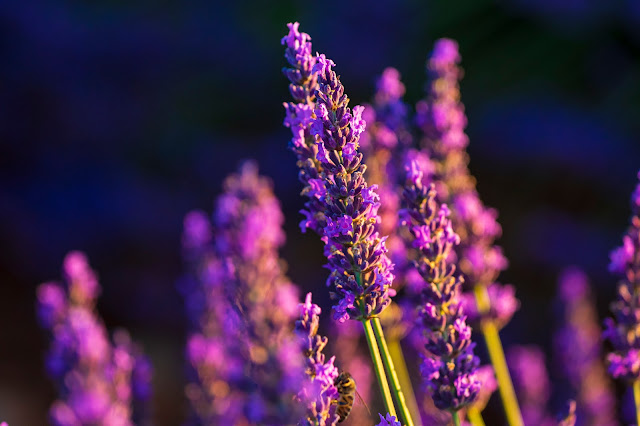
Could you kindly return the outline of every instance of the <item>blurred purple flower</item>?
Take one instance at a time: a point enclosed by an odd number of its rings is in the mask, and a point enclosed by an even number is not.
[[[467,121],[460,95],[459,81],[463,74],[459,64],[461,60],[456,41],[448,39],[436,40],[434,48],[427,62],[427,72],[430,80],[425,98],[416,105],[416,122],[422,131],[421,149],[434,165],[429,171],[428,180],[434,184],[439,202],[452,206],[452,215],[453,228],[460,238],[460,243],[455,250],[459,271],[463,275],[466,291],[481,285],[487,287],[489,295],[488,312],[480,312],[472,295],[467,295],[463,300],[465,312],[470,316],[469,320],[475,324],[483,320],[493,320],[499,328],[506,325],[520,305],[513,286],[503,286],[496,281],[501,271],[507,268],[508,263],[500,247],[493,244],[503,231],[497,221],[497,210],[484,206],[476,189],[476,181],[468,169],[469,157],[466,151],[469,140],[465,132]]]
[[[563,271],[559,280],[558,303],[562,308],[562,324],[554,336],[554,352],[559,369],[567,378],[576,394],[576,400],[579,419],[586,419],[582,424],[609,426],[617,424],[616,413],[615,393],[606,374],[606,369],[601,358],[601,330],[598,322],[596,306],[592,299],[587,277],[584,272],[574,266]]]
[[[640,183],[632,194],[631,201],[632,211],[631,224],[623,239],[623,246],[613,251],[611,255],[611,263],[609,269],[621,278],[618,288],[616,300],[610,305],[614,317],[605,319],[605,330],[602,335],[612,343],[613,351],[607,357],[609,364],[609,373],[615,378],[621,378],[630,382],[637,381],[640,376],[640,341],[637,330],[640,322],[640,295],[638,290],[640,286],[640,199],[638,195],[640,191]],[[637,178],[640,179],[640,171]]]
[[[296,315],[297,291],[284,275],[277,251],[284,242],[283,216],[268,180],[260,176],[254,163],[245,161],[237,174],[230,175],[224,182],[224,192],[218,197],[212,225],[203,212],[192,212],[186,215],[183,239],[184,257],[189,273],[180,283],[193,331],[187,343],[187,358],[192,368],[192,379],[186,390],[196,422],[228,424],[256,423],[263,424],[292,424],[291,419],[298,418],[303,407],[293,398],[299,391],[304,369],[292,327]]]
[[[144,424],[148,422],[147,403],[150,398],[151,367],[148,360],[131,340],[128,334],[121,330],[114,333],[113,344],[109,340],[105,327],[95,311],[96,298],[100,291],[99,283],[84,254],[80,252],[70,252],[65,258],[63,264],[64,288],[58,283],[46,283],[39,286],[37,292],[38,297],[37,306],[38,316],[42,327],[48,330],[52,341],[46,360],[47,371],[56,383],[60,397],[50,408],[50,420],[54,425],[65,426],[88,424],[123,425]],[[143,363],[147,366],[145,375],[134,375],[134,369]],[[136,392],[141,388],[146,388],[146,393]]]

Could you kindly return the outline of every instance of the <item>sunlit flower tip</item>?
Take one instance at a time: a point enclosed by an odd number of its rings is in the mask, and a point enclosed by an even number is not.
[[[430,66],[434,68],[441,67],[460,62],[461,58],[458,49],[458,43],[452,39],[442,38],[435,42],[433,51],[430,57]]]
[[[402,426],[402,424],[397,420],[395,416],[392,415],[387,413],[386,416],[379,414],[380,419],[380,423],[379,423],[375,426]]]
[[[98,295],[100,291],[100,287],[96,276],[93,270],[89,266],[87,258],[85,254],[79,251],[73,251],[68,253],[63,262],[63,269],[65,277],[68,283],[71,299],[78,303],[92,303]]]
[[[405,86],[400,80],[400,74],[398,70],[392,67],[388,67],[383,72],[376,82],[376,97],[380,97],[379,102],[390,102],[388,101],[398,100],[404,96],[405,92]]]

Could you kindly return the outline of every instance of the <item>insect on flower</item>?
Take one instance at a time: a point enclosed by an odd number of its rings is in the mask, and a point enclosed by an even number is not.
[[[339,423],[345,421],[352,409],[354,402],[354,394],[358,396],[358,398],[365,406],[369,412],[371,414],[367,405],[357,391],[355,381],[349,372],[342,371],[334,381],[334,384],[339,394],[339,398],[336,402],[337,406],[337,413],[339,417]]]

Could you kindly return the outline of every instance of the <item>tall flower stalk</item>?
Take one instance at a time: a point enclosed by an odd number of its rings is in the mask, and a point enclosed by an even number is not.
[[[640,183],[631,196],[631,206],[632,212],[631,223],[626,233],[623,237],[623,245],[612,252],[609,270],[621,279],[618,285],[616,300],[610,305],[614,317],[605,319],[605,330],[602,335],[612,343],[613,351],[606,356],[609,364],[609,372],[613,378],[622,379],[633,387],[637,421],[640,425],[640,278]],[[637,178],[640,179],[640,171]]]
[[[301,179],[305,185],[303,192],[308,198],[304,211],[306,218],[300,227],[313,229],[320,234],[325,245],[325,254],[328,260],[327,268],[332,271],[327,281],[334,304],[334,319],[341,322],[352,319],[362,322],[387,411],[395,416],[395,410],[387,382],[387,374],[392,383],[391,390],[395,396],[403,423],[413,425],[379,322],[373,320],[387,307],[394,292],[391,288],[393,265],[386,254],[385,239],[374,228],[379,219],[378,210],[380,206],[376,185],[368,186],[364,176],[365,168],[359,148],[359,138],[366,124],[362,117],[363,106],[350,107],[343,87],[332,68],[335,64],[323,55],[318,55],[308,74],[311,47],[308,35],[299,33],[297,24],[289,24],[290,33],[282,39],[287,48],[285,55],[291,67],[283,70],[291,82],[290,87],[295,103],[284,104],[288,114],[285,123],[293,132],[292,147],[298,158]],[[315,105],[312,112],[309,107],[313,100],[310,94],[315,86]],[[313,152],[317,152],[314,159],[309,157]]]
[[[56,384],[60,398],[51,406],[49,414],[51,424],[59,426],[73,426],[83,424],[121,425],[148,424],[145,407],[150,396],[151,367],[149,361],[122,329],[114,334],[113,343],[109,340],[106,329],[95,309],[96,300],[101,290],[96,275],[89,265],[86,256],[80,252],[71,252],[64,258],[64,285],[52,282],[41,284],[37,291],[38,298],[37,309],[40,324],[50,333],[51,346],[46,358],[47,371]]]
[[[410,232],[412,245],[419,253],[414,265],[423,280],[419,295],[417,311],[418,325],[423,331],[427,353],[421,366],[423,378],[437,408],[451,412],[455,424],[460,425],[459,411],[476,399],[480,388],[477,372],[479,360],[473,353],[474,345],[471,341],[471,327],[468,326],[460,305],[459,295],[463,277],[456,273],[456,264],[450,261],[452,250],[460,241],[459,237],[454,231],[449,217],[450,212],[446,205],[437,203],[434,185],[426,186],[422,184],[423,174],[415,161],[410,161],[407,165],[407,180],[403,194],[404,206],[401,220]]]
[[[505,360],[504,353],[498,332],[500,326],[504,326],[518,306],[512,289],[503,290],[503,286],[495,281],[500,272],[506,268],[507,262],[500,247],[494,245],[494,241],[501,233],[501,226],[496,222],[497,212],[484,206],[475,187],[475,180],[471,175],[468,168],[469,159],[465,149],[469,142],[464,130],[467,122],[460,96],[459,80],[463,73],[458,65],[461,59],[456,41],[441,38],[436,43],[427,64],[430,81],[427,91],[427,98],[417,104],[416,122],[423,131],[422,146],[434,164],[433,179],[439,201],[451,205],[453,226],[461,241],[456,249],[460,270],[465,278],[465,286],[473,293],[480,324],[497,377],[504,408],[509,424],[513,426],[522,424],[522,419]],[[501,300],[491,299],[500,295]]]
[[[297,315],[297,290],[284,275],[277,251],[284,242],[284,234],[281,228],[283,217],[268,180],[258,175],[256,164],[248,162],[241,166],[239,172],[228,177],[224,183],[224,193],[218,198],[212,227],[204,213],[192,212],[186,216],[183,240],[186,258],[192,274],[184,281],[183,288],[194,329],[188,343],[187,356],[195,375],[186,392],[198,421],[207,424],[255,424],[278,425],[295,424],[302,414],[302,407],[295,399],[304,374],[303,360],[292,327]]]

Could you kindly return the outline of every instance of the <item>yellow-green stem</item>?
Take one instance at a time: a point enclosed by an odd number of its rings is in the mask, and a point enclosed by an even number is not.
[[[636,416],[637,424],[640,425],[640,380],[636,380],[633,385],[634,400],[635,404],[636,412]]]
[[[490,357],[496,376],[498,383],[499,391],[509,426],[523,426],[523,422],[522,417],[506,362],[503,348],[496,325],[491,321],[483,321],[481,326]],[[489,311],[489,296],[485,285],[475,285],[474,292],[478,310],[481,314]]]
[[[410,414],[413,419],[416,426],[421,426],[422,424],[419,412],[419,408],[413,388],[403,352],[400,343],[397,339],[392,339],[388,341],[388,345],[392,360],[395,366],[398,377],[406,398]]]
[[[371,320],[363,320],[362,323],[373,363],[374,369],[381,391],[385,407],[388,413],[396,417],[397,419],[397,416],[393,402],[388,382],[384,370],[384,366],[380,354],[371,323]]]
[[[468,409],[467,414],[467,418],[472,425],[473,426],[485,426],[481,412],[476,408],[472,406]]]
[[[387,375],[391,383],[391,390],[394,395],[400,413],[401,421],[404,426],[414,426],[413,420],[408,408],[407,403],[398,378],[382,329],[379,318],[372,318],[373,331],[377,341]]]
[[[454,426],[460,426],[460,420],[459,415],[457,411],[453,411],[452,414],[452,418]]]

